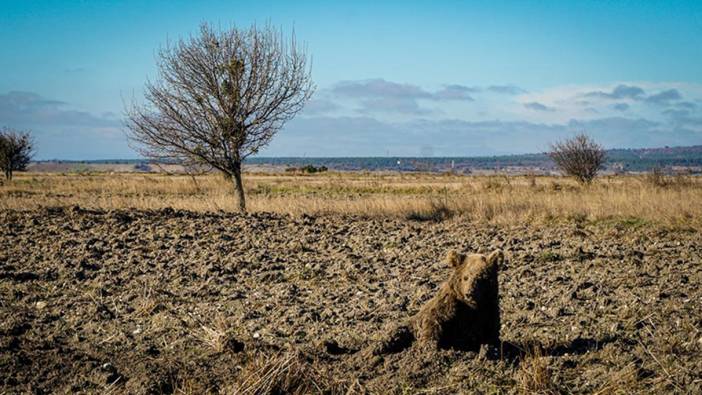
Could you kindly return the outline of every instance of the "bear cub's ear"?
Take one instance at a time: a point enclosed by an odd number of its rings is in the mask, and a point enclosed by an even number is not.
[[[504,259],[504,255],[502,251],[500,250],[494,250],[487,258],[487,260],[490,265],[503,263]]]
[[[452,250],[447,253],[446,261],[450,266],[455,268],[462,264],[465,258],[465,255],[457,253],[455,250]]]

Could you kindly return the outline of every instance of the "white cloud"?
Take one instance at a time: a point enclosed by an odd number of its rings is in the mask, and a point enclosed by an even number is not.
[[[430,146],[435,155],[489,155],[503,153],[539,152],[547,149],[551,142],[581,131],[591,134],[608,148],[649,147],[671,145],[694,145],[702,141],[702,106],[696,103],[702,95],[702,85],[678,83],[618,82],[613,84],[560,86],[512,95],[498,95],[487,88],[468,88],[472,102],[431,100],[430,96],[439,92],[409,84],[401,84],[370,100],[370,94],[354,99],[359,108],[373,107],[374,111],[364,111],[362,116],[353,111],[339,117],[332,116],[294,120],[278,137],[267,152],[271,155],[316,155],[320,156],[351,155],[419,155],[424,147]],[[400,94],[401,90],[408,91],[408,98]]]
[[[679,83],[617,82],[612,84],[559,86],[528,92],[520,88],[498,94],[493,87],[500,86],[474,87],[458,83],[426,88],[413,84],[374,79],[342,82],[320,91],[297,118],[287,124],[262,155],[313,156],[359,156],[392,155],[415,156],[427,151],[428,146],[436,156],[460,155],[465,156],[546,151],[550,143],[579,131],[590,133],[607,147],[644,147],[699,144],[702,139],[702,85]],[[39,142],[39,157],[73,159],[134,157],[122,132],[119,116],[111,111],[98,115],[84,111],[60,100],[48,99],[32,92],[11,92],[0,95],[0,122],[9,126],[34,130]]]

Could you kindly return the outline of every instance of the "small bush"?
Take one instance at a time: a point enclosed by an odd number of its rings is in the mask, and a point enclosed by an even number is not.
[[[621,230],[626,230],[640,228],[644,227],[650,224],[644,218],[631,217],[629,218],[624,218],[617,221],[614,225],[615,228]]]
[[[406,219],[413,221],[424,222],[441,222],[452,217],[454,213],[453,212],[445,201],[441,200],[431,200],[428,208],[424,209],[410,211],[406,216]]]
[[[590,183],[597,175],[604,163],[606,156],[605,152],[602,146],[597,143],[591,138],[585,134],[579,134],[574,137],[552,145],[551,151],[548,155],[555,163],[558,168],[566,175],[572,176],[582,183]]]
[[[12,180],[14,171],[25,171],[29,164],[34,153],[35,144],[33,139],[29,132],[22,132],[9,128],[5,127],[0,130],[0,168],[8,181]]]
[[[560,254],[550,251],[543,251],[539,256],[539,261],[544,262],[556,262],[562,260],[563,258]]]
[[[328,168],[325,166],[321,166],[317,167],[313,165],[305,165],[307,166],[299,167],[300,168],[295,167],[291,167],[284,169],[288,173],[298,173],[311,174],[320,173],[328,171]]]
[[[269,184],[257,184],[247,192],[256,195],[272,196],[275,192],[273,187]]]
[[[146,172],[151,172],[152,170],[150,164],[149,164],[145,162],[141,162],[134,165],[134,169],[135,171]]]
[[[585,224],[588,219],[588,214],[585,212],[581,211],[577,211],[567,215],[567,218],[577,225],[581,226]]]

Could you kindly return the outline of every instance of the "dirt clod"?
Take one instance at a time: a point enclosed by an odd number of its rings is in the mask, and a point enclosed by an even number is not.
[[[232,393],[239,389],[309,391],[387,393],[483,393],[533,391],[579,393],[702,393],[702,342],[700,336],[702,301],[702,238],[698,232],[641,227],[620,231],[606,224],[581,224],[582,233],[572,238],[572,225],[516,225],[508,227],[475,224],[456,218],[437,223],[334,215],[299,218],[275,214],[202,214],[175,210],[102,212],[97,210],[44,209],[33,211],[0,211],[0,319],[0,392]],[[509,259],[499,266],[501,342],[471,352],[450,348],[425,349],[414,344],[371,361],[360,356],[389,325],[400,323],[417,313],[432,298],[448,276],[443,257],[447,250],[473,251],[502,248]]]

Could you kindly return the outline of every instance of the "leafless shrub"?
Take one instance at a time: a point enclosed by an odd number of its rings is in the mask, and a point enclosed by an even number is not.
[[[4,173],[6,180],[11,180],[13,176],[13,171],[25,171],[34,153],[34,142],[29,132],[21,132],[11,128],[4,127],[0,132],[0,168]]]
[[[132,104],[126,111],[128,135],[141,154],[158,162],[177,162],[196,167],[206,166],[221,171],[233,184],[240,212],[246,209],[241,166],[243,161],[267,145],[281,127],[301,110],[314,91],[306,51],[296,43],[294,34],[289,42],[283,41],[281,32],[267,25],[262,28],[216,30],[203,23],[198,35],[165,46],[158,54],[159,80],[146,84],[145,105]]]
[[[580,183],[589,183],[595,178],[602,167],[606,158],[605,152],[602,146],[597,143],[591,138],[585,134],[581,133],[572,138],[553,144],[549,153],[550,158],[554,161],[556,165],[564,174],[575,177]]]

